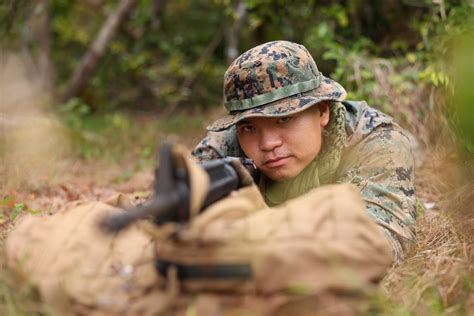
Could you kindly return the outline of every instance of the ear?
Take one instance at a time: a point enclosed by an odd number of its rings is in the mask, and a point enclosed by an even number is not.
[[[321,127],[325,127],[328,125],[330,117],[329,103],[327,102],[323,102],[319,105],[320,123]]]

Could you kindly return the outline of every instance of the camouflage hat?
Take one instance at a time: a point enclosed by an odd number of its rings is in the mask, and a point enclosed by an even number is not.
[[[228,115],[219,119],[206,128],[211,131],[217,131],[225,129],[246,118],[255,117],[276,117],[289,115],[306,109],[322,101],[341,101],[345,99],[347,93],[340,84],[322,75],[319,71],[313,58],[304,46],[286,41],[273,41],[254,47],[237,58],[229,67],[224,76],[224,106],[229,111]]]

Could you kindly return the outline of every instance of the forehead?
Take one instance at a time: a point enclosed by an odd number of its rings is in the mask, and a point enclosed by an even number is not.
[[[314,114],[317,109],[318,111],[319,107],[317,106],[313,106],[301,112],[292,113],[287,115],[276,116],[262,117],[251,117],[245,118],[236,123],[237,127],[238,125],[247,124],[253,124],[269,122],[273,122],[279,119],[287,117],[294,117],[309,116]]]
[[[297,114],[290,114],[292,115],[288,115],[276,117],[254,117],[246,118],[236,123],[237,127],[238,125],[251,124],[258,124],[262,123],[273,122],[279,119],[286,117],[292,117],[296,115]]]

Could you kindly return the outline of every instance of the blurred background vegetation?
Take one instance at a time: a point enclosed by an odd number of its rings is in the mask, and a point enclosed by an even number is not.
[[[433,111],[440,107],[446,109],[445,96],[454,92],[453,47],[472,25],[474,0],[340,0],[336,1],[242,0],[91,0],[78,1],[58,0],[5,0],[0,2],[0,47],[4,52],[20,55],[30,73],[41,78],[42,90],[53,102],[53,111],[60,114],[70,129],[83,138],[88,138],[84,131],[96,132],[103,129],[125,129],[134,123],[126,121],[133,115],[167,120],[170,115],[181,113],[194,122],[180,126],[203,128],[208,121],[202,118],[220,109],[223,73],[230,62],[242,52],[265,41],[284,39],[302,43],[310,50],[322,72],[340,82],[349,93],[348,99],[362,99],[396,117],[401,124],[415,132],[424,146],[443,134],[443,129],[429,129],[447,117],[433,117]],[[94,156],[94,148],[89,151],[79,150],[85,158]],[[472,143],[464,147],[472,152]]]

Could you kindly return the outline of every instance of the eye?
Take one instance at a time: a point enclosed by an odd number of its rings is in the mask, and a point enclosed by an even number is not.
[[[247,132],[245,133],[251,132],[255,130],[255,127],[251,124],[240,124],[242,125],[238,125],[238,130],[241,132]]]
[[[277,124],[283,124],[287,123],[293,119],[293,117],[282,117],[277,119]]]

